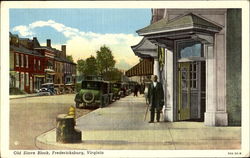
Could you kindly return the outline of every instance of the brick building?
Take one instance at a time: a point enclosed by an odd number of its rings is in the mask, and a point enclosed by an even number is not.
[[[74,86],[75,80],[76,64],[66,59],[66,47],[64,44],[62,47],[62,51],[56,49],[51,47],[51,40],[48,38],[46,46],[40,46],[40,44],[36,37],[32,39],[24,38],[19,38],[18,35],[14,35],[10,33],[10,88],[14,87],[24,91],[28,93],[32,93],[37,90],[41,89],[41,84],[46,83],[50,83],[59,84],[62,86],[69,83]],[[71,80],[67,80],[68,77]]]

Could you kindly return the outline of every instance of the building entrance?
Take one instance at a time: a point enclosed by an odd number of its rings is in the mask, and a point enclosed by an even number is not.
[[[188,62],[179,62],[178,65],[178,81],[177,86],[178,84],[177,111],[177,119],[180,120],[188,120],[193,119],[197,120],[202,121],[204,120],[205,104],[205,72],[205,61],[190,61]]]
[[[177,43],[177,52],[178,56],[177,67],[177,74],[176,78],[177,86],[177,109],[177,120],[204,120],[204,117],[206,97],[205,93],[206,89],[206,71],[204,54],[203,49],[203,44],[198,41],[186,40],[188,41],[184,40]]]

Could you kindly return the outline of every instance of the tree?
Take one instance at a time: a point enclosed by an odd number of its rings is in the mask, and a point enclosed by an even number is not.
[[[106,72],[112,68],[114,68],[116,61],[114,59],[114,55],[113,57],[112,52],[109,48],[104,45],[105,46],[103,46],[99,48],[101,49],[96,52],[97,56],[96,58],[97,64],[100,74],[102,74],[102,75]]]
[[[86,63],[83,59],[79,59],[78,61],[77,59],[77,70],[79,73],[83,75],[85,70]]]
[[[67,60],[68,60],[72,62],[74,62],[72,55],[68,55],[66,56]]]
[[[122,79],[122,77],[123,73],[119,70],[117,68],[113,68],[111,69],[106,72],[105,73],[103,76],[104,79],[110,81],[121,81]]]
[[[98,74],[97,63],[96,58],[94,56],[90,56],[92,57],[87,58],[85,62],[84,76],[85,75],[96,75]]]

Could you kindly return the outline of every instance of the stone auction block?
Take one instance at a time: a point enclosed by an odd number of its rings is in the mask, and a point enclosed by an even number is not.
[[[57,116],[56,123],[57,121],[56,132],[56,141],[62,143],[74,143],[81,142],[82,137],[81,135],[81,131],[75,129],[75,121],[74,116],[70,116],[66,114],[60,114]]]

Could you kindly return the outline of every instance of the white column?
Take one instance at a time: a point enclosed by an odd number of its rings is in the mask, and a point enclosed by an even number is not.
[[[222,88],[225,89],[224,85],[218,85],[218,83],[221,83],[221,80],[224,80],[219,73],[225,73],[223,72],[219,72],[221,63],[217,58],[214,50],[214,46],[212,45],[207,45],[205,51],[206,49],[206,104],[205,121],[205,125],[212,126],[227,126],[228,123],[225,101],[222,105],[221,100],[226,98],[223,94],[221,94],[217,93],[222,90],[220,89],[218,92],[218,88]],[[223,54],[219,54],[217,55],[222,55],[223,57]]]
[[[173,78],[173,52],[169,50],[165,49],[165,67],[166,83],[164,88],[165,90],[165,105],[163,110],[164,116],[163,115],[164,121],[168,121],[173,122],[174,119],[172,118],[174,117],[173,112]]]
[[[154,72],[153,72],[155,76],[156,74],[159,80],[160,77],[160,73],[159,66],[159,62],[158,57],[156,58],[154,58]]]

